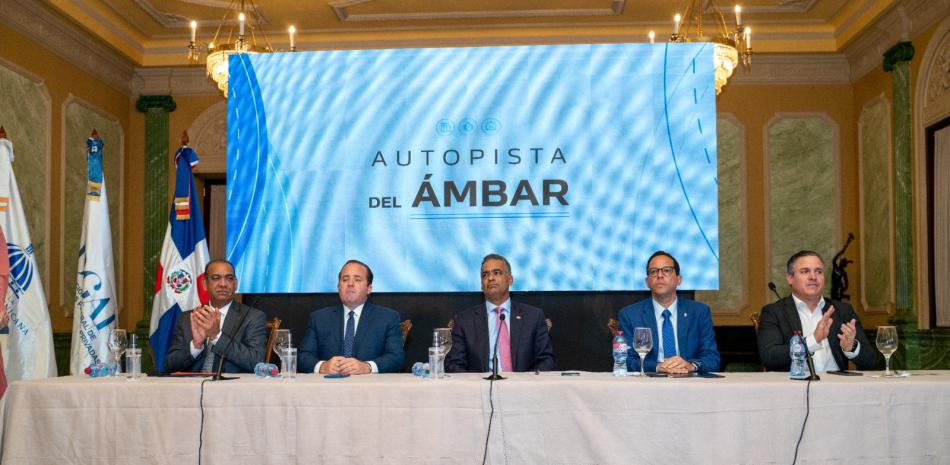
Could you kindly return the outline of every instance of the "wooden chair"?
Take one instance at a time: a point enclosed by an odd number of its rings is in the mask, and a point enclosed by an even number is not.
[[[759,330],[761,314],[759,312],[755,312],[751,314],[750,313],[749,318],[753,325],[754,329],[756,333],[757,334]]]
[[[404,344],[404,348],[406,347],[407,339],[409,333],[412,327],[412,322],[408,319],[401,321],[400,326],[401,332],[403,344]]]
[[[610,318],[607,323],[607,326],[610,332],[611,338],[615,337],[617,332],[619,329],[619,321],[613,318]]]
[[[278,317],[274,317],[266,323],[266,327],[268,328],[269,332],[266,345],[266,350],[265,354],[264,363],[270,363],[273,352],[273,348],[275,341],[276,332],[280,327],[281,321]]]

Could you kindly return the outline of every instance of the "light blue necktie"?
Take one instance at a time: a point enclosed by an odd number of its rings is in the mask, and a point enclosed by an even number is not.
[[[676,344],[674,330],[670,319],[671,313],[667,308],[662,312],[663,322],[662,329],[664,358],[668,359],[676,356]]]
[[[343,342],[343,357],[354,357],[355,321],[354,317],[355,312],[351,310],[348,315]]]

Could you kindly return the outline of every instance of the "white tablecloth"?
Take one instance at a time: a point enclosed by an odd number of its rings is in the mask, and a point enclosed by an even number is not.
[[[722,379],[613,378],[609,373],[585,373],[572,377],[546,374],[512,374],[494,385],[494,405],[489,464],[790,464],[805,415],[806,382],[791,381],[782,373],[734,373]],[[233,381],[204,383],[202,464],[480,464],[489,419],[489,383],[477,375],[457,375],[438,381],[416,379],[409,375],[375,375],[333,380],[303,374],[294,382],[246,377]],[[201,379],[148,378],[141,381],[66,377],[14,383],[7,394],[3,442],[3,464],[108,464],[115,463],[198,464]],[[798,456],[798,464],[950,464],[950,372],[918,372],[907,378],[844,377],[825,375],[810,387],[810,414]]]

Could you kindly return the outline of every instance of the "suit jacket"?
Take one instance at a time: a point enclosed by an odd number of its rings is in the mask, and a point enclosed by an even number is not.
[[[763,307],[761,312],[760,323],[757,339],[760,360],[768,371],[787,371],[790,367],[789,340],[794,330],[802,331],[801,321],[792,297],[788,296]],[[834,359],[840,370],[847,370],[849,359],[845,356],[837,336],[843,323],[855,318],[857,331],[856,338],[860,344],[859,355],[852,360],[860,370],[875,369],[883,363],[882,356],[868,339],[860,322],[850,304],[825,299],[825,306],[821,310],[823,314],[832,305],[835,310],[828,338],[829,344]]]
[[[265,354],[267,338],[266,315],[261,311],[238,302],[232,301],[217,342],[211,347],[214,357],[213,366],[216,371],[222,355],[228,350],[223,371],[231,373],[242,372],[252,373],[256,364],[262,362]],[[165,359],[164,368],[165,372],[186,371],[201,372],[207,352],[203,351],[197,358],[193,358],[190,352],[192,337],[190,321],[191,310],[180,313],[176,324],[174,336]]]
[[[510,343],[513,368],[514,372],[535,371],[553,371],[558,369],[545,320],[544,312],[538,308],[512,301],[510,312]],[[452,333],[453,345],[446,359],[445,368],[447,372],[487,372],[491,356],[489,344],[488,322],[486,306],[482,303],[467,309],[455,315]]]
[[[361,313],[354,341],[354,358],[367,362],[371,361],[375,363],[380,373],[389,373],[401,371],[405,357],[400,326],[400,314],[394,310],[366,302]],[[343,354],[344,320],[344,308],[342,304],[313,311],[310,316],[306,333],[298,350],[299,356],[298,363],[300,372],[312,373],[317,363]]]
[[[697,365],[700,372],[714,372],[719,371],[721,358],[718,351],[709,307],[703,303],[681,298],[677,298],[677,309],[676,334],[678,345],[678,356]],[[630,348],[627,361],[629,371],[640,371],[640,357],[634,350],[632,342],[633,332],[636,327],[647,327],[651,329],[654,346],[644,359],[644,371],[655,372],[658,364],[659,341],[658,328],[652,297],[622,308],[619,313],[619,329],[623,330],[625,338]]]

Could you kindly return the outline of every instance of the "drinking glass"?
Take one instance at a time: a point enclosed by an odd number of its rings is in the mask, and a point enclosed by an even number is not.
[[[433,331],[433,346],[443,348],[443,353],[447,355],[451,349],[452,345],[451,328],[435,328]]]
[[[279,329],[275,331],[275,337],[273,349],[277,356],[282,358],[284,349],[290,348],[292,345],[292,337],[289,329]]]
[[[890,369],[889,362],[891,355],[898,349],[898,334],[895,326],[882,326],[877,328],[876,345],[878,349],[885,357],[886,365],[885,376],[887,377],[894,376],[894,374]]]
[[[127,345],[127,337],[126,330],[122,329],[114,329],[109,337],[108,345],[116,364],[116,369],[113,376],[119,376],[121,373],[121,367],[120,363],[121,357]]]
[[[650,328],[640,327],[634,328],[633,339],[633,345],[634,349],[638,354],[640,358],[640,376],[644,375],[644,363],[645,357],[652,349],[653,344],[652,337],[652,333]]]

